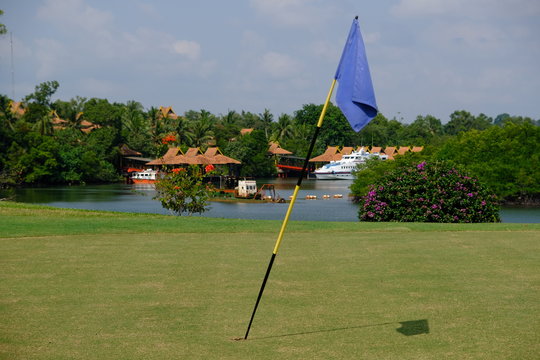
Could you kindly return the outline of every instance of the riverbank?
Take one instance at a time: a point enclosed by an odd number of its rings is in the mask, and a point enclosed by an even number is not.
[[[155,189],[153,185],[108,184],[108,185],[63,186],[44,188],[21,188],[14,191],[7,198],[23,203],[48,205],[63,208],[161,214],[169,214],[168,210],[164,209],[158,201],[153,199],[155,195]],[[290,220],[325,221],[337,221],[358,222],[358,205],[349,200],[346,196],[351,182],[343,180],[329,181],[311,180],[304,180]],[[195,215],[210,218],[249,219],[256,220],[283,220],[287,209],[287,204],[271,203],[260,203],[256,202],[248,203],[234,201],[221,203],[217,202],[210,203],[209,210],[201,215]],[[506,207],[501,209],[500,213],[502,221],[506,223],[540,223],[540,207]],[[292,179],[264,179],[258,184],[269,183],[274,185],[278,196],[287,200],[293,192],[296,182]],[[334,195],[343,195],[343,198],[335,198]],[[315,195],[317,200],[310,199]]]
[[[540,316],[537,304],[540,257],[540,224],[444,224],[323,222],[295,221],[290,222],[248,341],[232,341],[244,333],[281,222],[277,221],[224,219],[62,209],[0,201],[0,265],[2,269],[0,307],[1,355],[7,358],[51,359],[55,358],[146,359],[182,358],[191,359],[355,358],[360,354],[367,358],[534,359],[539,351],[535,318]]]

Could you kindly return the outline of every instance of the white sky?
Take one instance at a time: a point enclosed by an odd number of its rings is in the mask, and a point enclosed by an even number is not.
[[[232,110],[262,113],[266,107],[277,117],[282,113],[291,114],[307,103],[323,104],[353,18],[358,15],[367,53],[379,109],[386,117],[411,122],[419,115],[432,114],[446,123],[454,110],[466,110],[474,114],[484,113],[493,117],[503,112],[540,119],[540,0],[408,0],[369,1],[365,0],[152,0],[3,0],[0,6],[4,13],[0,20],[12,33],[16,100],[30,93],[39,82],[57,80],[61,86],[53,99],[68,100],[76,96],[105,98],[120,102],[135,100],[146,106],[172,106],[179,115],[187,110],[206,109],[217,115]],[[10,36],[5,34],[0,40],[0,93],[12,96],[12,83]]]

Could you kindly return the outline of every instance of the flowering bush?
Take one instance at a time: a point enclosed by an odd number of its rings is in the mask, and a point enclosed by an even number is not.
[[[170,134],[162,138],[162,144],[167,144],[176,142],[176,137],[174,135]]]
[[[160,201],[163,207],[170,210],[178,215],[182,215],[182,213],[187,213],[190,215],[194,213],[201,213],[207,210],[209,196],[212,190],[211,185],[203,184],[203,176],[200,169],[196,166],[192,165],[187,168],[175,168],[156,183],[156,187],[157,195],[153,198]]]
[[[386,221],[463,223],[496,222],[501,221],[498,214],[499,209],[495,196],[490,194],[476,179],[461,173],[446,163],[428,163],[424,161],[414,166],[396,170],[383,177],[380,184],[371,186],[361,205],[359,216],[362,221]]]

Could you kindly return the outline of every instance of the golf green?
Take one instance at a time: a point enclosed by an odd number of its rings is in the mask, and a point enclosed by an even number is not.
[[[233,340],[244,335],[281,222],[194,218],[57,209],[0,202],[0,359],[278,359],[536,359],[540,350],[540,224],[443,224],[290,222],[247,341]]]

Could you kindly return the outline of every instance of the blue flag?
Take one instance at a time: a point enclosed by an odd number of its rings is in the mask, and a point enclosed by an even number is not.
[[[378,111],[364,45],[357,18],[354,18],[341,58],[335,77],[339,84],[336,95],[336,102],[354,130],[358,132],[374,118]]]

